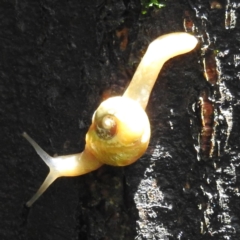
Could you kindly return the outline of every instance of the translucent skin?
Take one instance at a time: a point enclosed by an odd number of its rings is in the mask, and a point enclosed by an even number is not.
[[[116,166],[125,166],[134,162],[144,154],[148,146],[150,138],[150,126],[148,118],[144,110],[148,102],[153,86],[164,63],[172,57],[188,52],[195,48],[198,39],[187,33],[171,33],[158,38],[151,43],[136,71],[131,82],[122,97],[113,97],[103,101],[93,115],[92,123],[86,135],[86,143],[84,151],[80,153],[56,157],[51,157],[32,139],[25,132],[23,135],[35,149],[38,154],[50,169],[49,173],[37,192],[26,204],[29,207],[37,200],[56,178],[63,176],[78,176],[96,170],[104,164]]]
[[[85,148],[90,152],[101,162],[105,164],[117,166],[123,166],[128,165],[136,161],[147,149],[150,137],[150,126],[148,118],[145,112],[137,102],[131,99],[123,97],[112,97],[103,102],[96,111],[93,117],[93,122],[88,131],[86,138],[86,144]],[[115,117],[117,129],[116,128],[116,133],[111,139],[107,140],[101,138],[97,135],[96,130],[98,119],[100,119],[105,115],[110,113],[114,115]]]
[[[151,42],[136,71],[130,83],[123,96],[131,98],[138,102],[145,109],[148,103],[149,97],[156,80],[161,69],[164,63],[170,59],[176,56],[189,52],[195,48],[198,42],[198,40],[193,36],[187,33],[181,32],[177,32],[164,35],[159,37],[152,42]]]

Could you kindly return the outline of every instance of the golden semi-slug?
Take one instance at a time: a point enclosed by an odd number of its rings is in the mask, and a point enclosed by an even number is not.
[[[197,43],[197,39],[193,36],[187,33],[170,33],[157,38],[149,46],[136,71],[131,82],[122,96],[116,97],[112,97],[102,102],[93,115],[92,119],[92,123],[86,135],[86,143],[84,151],[80,153],[62,156],[54,157],[49,156],[36,142],[25,133],[23,135],[35,149],[38,154],[50,169],[49,173],[37,192],[26,204],[29,208],[35,202],[56,178],[64,176],[76,176],[88,173],[97,169],[104,164],[116,166],[125,166],[134,162],[143,155],[148,146],[150,137],[150,126],[148,118],[145,111],[153,86],[164,63],[169,59],[178,55],[186,53],[194,49]]]

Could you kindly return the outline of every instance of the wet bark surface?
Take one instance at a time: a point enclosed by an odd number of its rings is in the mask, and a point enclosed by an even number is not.
[[[235,1],[227,1],[186,0],[182,1],[166,0],[163,8],[149,8],[146,14],[142,14],[141,4],[138,0],[84,1],[69,0],[71,1],[0,1],[0,32],[1,38],[0,53],[0,94],[1,132],[0,236],[2,240],[23,239],[35,240],[74,239],[126,239],[159,239],[164,240],[183,239],[240,239],[239,149],[240,87],[239,83],[240,73],[240,4]],[[172,59],[165,64],[154,87],[147,109],[148,115],[151,123],[152,135],[148,150],[136,163],[122,168],[103,166],[99,170],[83,176],[57,179],[36,203],[30,208],[25,207],[25,203],[36,191],[48,173],[48,169],[32,148],[21,135],[24,130],[31,136],[51,155],[60,155],[80,152],[84,149],[85,135],[91,122],[92,114],[102,100],[110,96],[121,95],[126,88],[149,43],[160,35],[178,31],[185,31],[196,35],[200,43],[194,52]]]

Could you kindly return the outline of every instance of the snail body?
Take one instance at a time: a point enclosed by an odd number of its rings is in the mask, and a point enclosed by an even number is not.
[[[25,133],[23,135],[35,149],[38,154],[50,169],[49,173],[41,186],[36,193],[26,204],[29,208],[51,184],[57,178],[63,176],[75,176],[82,175],[95,170],[105,164],[116,166],[125,166],[131,164],[143,155],[148,146],[150,138],[150,124],[145,110],[153,87],[159,73],[164,63],[169,59],[173,57],[190,51],[196,47],[197,39],[193,36],[186,33],[170,33],[162,36],[153,41],[150,45],[136,71],[131,82],[122,96],[116,97],[112,97],[102,102],[93,115],[92,119],[92,123],[86,135],[86,143],[84,151],[80,153],[62,156],[54,157],[49,156],[32,138]]]

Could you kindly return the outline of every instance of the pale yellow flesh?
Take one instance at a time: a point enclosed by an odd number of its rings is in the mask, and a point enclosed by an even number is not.
[[[177,33],[172,33],[161,36],[154,40],[149,46],[136,71],[128,87],[123,96],[131,98],[135,100],[145,109],[148,103],[149,97],[151,93],[153,87],[160,71],[164,63],[171,58],[188,52],[192,50],[196,47],[198,41],[195,37],[187,33],[175,32]]]
[[[123,95],[124,99],[129,98],[139,103],[144,110],[148,102],[151,91],[161,69],[164,63],[169,59],[175,56],[191,51],[197,45],[197,39],[189,34],[185,33],[172,33],[159,37],[150,44],[148,49],[137,69],[129,86]],[[81,153],[56,157],[55,158],[50,156],[31,138],[25,133],[22,134],[34,148],[38,154],[50,169],[49,173],[37,192],[26,204],[29,208],[37,200],[56,178],[63,176],[75,176],[82,175],[95,170],[102,166],[103,159],[101,160],[94,157],[93,153],[87,148]],[[146,143],[144,146],[144,152],[147,147],[150,136],[150,127],[149,130],[143,131],[146,136],[141,138],[141,142]],[[139,127],[137,123],[141,123],[139,121],[135,124],[130,124],[133,128],[130,132]],[[108,145],[104,143],[102,147],[104,147],[103,152],[109,153],[109,148],[104,148]],[[125,149],[119,148],[119,152],[115,153],[121,156]],[[94,147],[99,150],[99,145],[94,141]],[[135,114],[133,110],[128,114]],[[88,133],[90,135],[91,126]],[[120,133],[124,133],[123,128]],[[121,138],[127,137],[127,134]],[[128,142],[127,138],[124,142]],[[128,117],[131,119],[132,115]],[[103,154],[105,159],[107,157]],[[128,163],[131,164],[133,160]],[[149,126],[148,121],[146,121]]]
[[[52,157],[47,154],[27,133],[23,133],[24,138],[32,145],[38,154],[46,164],[49,167],[50,171],[46,178],[38,190],[35,194],[26,204],[29,208],[45,191],[58,177],[67,176],[76,176],[85,174],[95,170],[102,166],[103,164],[96,160],[93,155],[84,150],[82,153],[75,154],[56,157]]]

